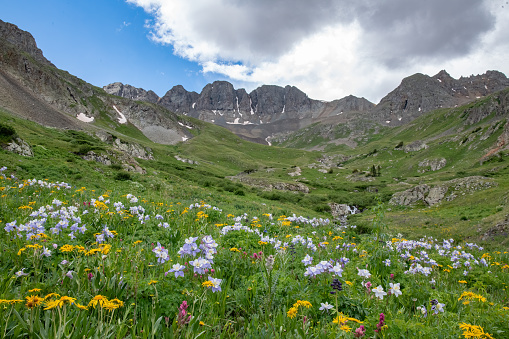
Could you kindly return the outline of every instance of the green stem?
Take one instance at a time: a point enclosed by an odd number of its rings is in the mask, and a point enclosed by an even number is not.
[[[3,336],[5,339],[6,329],[7,331],[8,322],[10,318],[12,311],[14,307],[14,305],[12,305],[8,316],[6,321],[5,324],[4,332]]]

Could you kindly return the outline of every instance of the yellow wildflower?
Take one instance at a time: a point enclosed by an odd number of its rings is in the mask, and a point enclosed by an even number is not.
[[[287,312],[287,317],[291,318],[292,319],[297,315],[298,309],[295,307],[290,308]]]
[[[44,299],[36,295],[26,296],[26,304],[25,304],[27,308],[31,308],[30,309],[40,305]]]
[[[45,303],[46,307],[43,309],[46,310],[52,309],[58,307],[60,302],[58,301],[60,300],[52,300]]]

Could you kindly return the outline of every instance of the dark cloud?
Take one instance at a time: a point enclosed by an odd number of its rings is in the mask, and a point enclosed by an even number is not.
[[[321,0],[317,1],[299,0],[260,0],[256,1],[234,0],[223,0],[219,6],[197,7],[193,12],[191,25],[200,40],[211,41],[225,53],[225,58],[232,58],[231,53],[241,52],[238,59],[246,61],[246,56],[257,62],[274,59],[284,54],[303,39],[331,25],[358,22],[363,30],[362,40],[366,57],[373,58],[392,68],[423,58],[442,59],[464,55],[472,50],[483,35],[494,27],[495,18],[482,1],[474,0],[429,0],[421,1],[399,0]]]
[[[284,54],[302,39],[320,30],[325,26],[336,23],[340,17],[337,2],[332,0],[323,0],[311,2],[307,0],[286,0],[270,1],[266,0],[254,1],[226,0],[216,8],[205,7],[196,9],[193,16],[193,29],[202,39],[212,41],[220,48],[225,50],[236,51],[242,50],[248,52],[258,60],[270,60]]]
[[[402,66],[410,62],[425,58],[427,59],[442,60],[465,55],[474,49],[483,35],[495,27],[495,18],[482,1],[474,0],[430,0],[417,2],[405,0],[392,0],[388,1],[374,1],[371,6],[365,6],[357,14],[365,35],[365,43],[371,56],[393,69]]]

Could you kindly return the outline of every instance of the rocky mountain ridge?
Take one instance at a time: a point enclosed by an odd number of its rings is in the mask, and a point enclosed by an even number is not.
[[[418,73],[403,79],[400,85],[381,100],[369,113],[374,120],[384,125],[397,126],[410,122],[423,114],[436,109],[456,107],[499,91],[509,86],[509,80],[503,73],[496,71],[488,71],[483,74],[453,79],[444,69],[432,77]]]
[[[181,85],[174,86],[163,97],[156,99],[153,92],[119,83],[115,83],[105,86],[104,90],[110,94],[158,104],[175,113],[193,117],[225,127],[246,139],[264,143],[274,134],[294,131],[315,122],[321,121],[347,113],[356,113],[367,111],[375,105],[364,98],[358,98],[351,95],[342,99],[327,102],[311,99],[303,92],[294,86],[287,86],[263,85],[249,93],[244,89],[235,89],[232,84],[226,81],[216,81],[206,85],[200,93],[186,91]]]
[[[271,85],[264,85],[248,93],[243,89],[235,89],[232,84],[226,81],[217,81],[206,85],[200,93],[186,91],[181,85],[175,86],[161,98],[157,98],[153,92],[119,83],[110,84],[104,87],[105,91],[111,94],[158,104],[177,114],[190,116],[225,127],[246,139],[267,144],[273,138],[290,133],[318,122],[333,125],[364,119],[386,126],[398,126],[409,122],[426,113],[439,108],[449,108],[464,104],[501,90],[509,86],[509,80],[503,73],[496,71],[488,71],[484,74],[454,79],[444,70],[431,77],[423,74],[415,74],[402,80],[401,84],[386,96],[376,105],[363,98],[359,98],[351,95],[341,99],[328,102],[311,99],[303,92],[294,86],[283,87]]]

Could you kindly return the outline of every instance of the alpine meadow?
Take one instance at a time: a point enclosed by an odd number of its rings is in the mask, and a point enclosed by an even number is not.
[[[57,67],[44,56],[30,33],[0,19],[0,318],[0,337],[11,338],[509,338],[509,78],[495,70],[456,79],[444,70],[433,76],[418,73],[407,77],[377,104],[352,95],[333,101],[314,100],[295,86],[262,85],[249,92],[226,81],[213,81],[197,93],[177,84],[161,97],[152,91],[117,82],[99,88]]]

